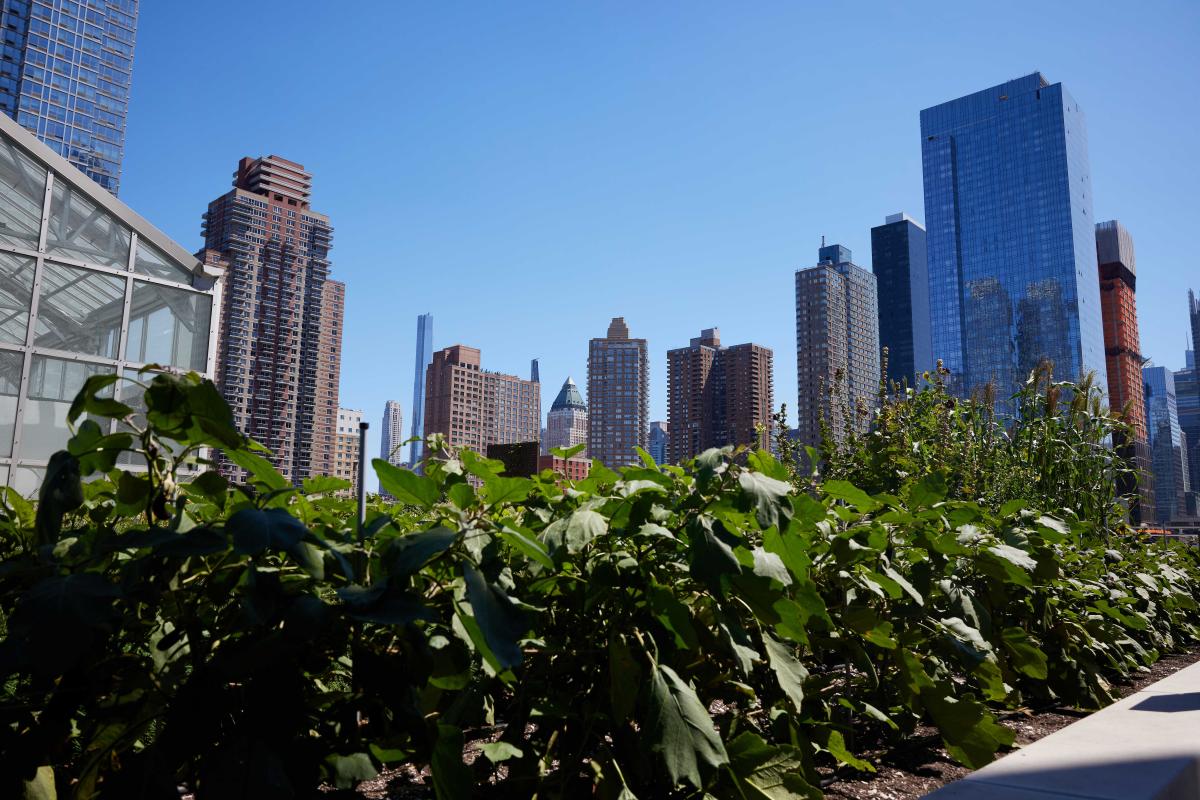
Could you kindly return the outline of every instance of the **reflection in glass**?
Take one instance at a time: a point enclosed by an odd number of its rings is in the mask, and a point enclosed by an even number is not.
[[[69,435],[66,419],[70,405],[88,377],[112,371],[105,366],[34,355],[31,363],[28,398],[23,413],[21,449],[20,459],[45,460],[56,451],[65,447]]]
[[[62,181],[56,181],[53,188],[47,247],[47,252],[96,264],[126,268],[131,244],[130,230],[121,224],[75,189]]]
[[[45,190],[46,170],[38,166],[6,137],[0,137],[0,243],[32,250],[37,249]]]
[[[24,345],[27,331],[35,265],[34,259],[0,251],[0,341]]]
[[[135,263],[134,267],[136,272],[190,285],[192,281],[192,273],[169,259],[155,248],[139,240],[135,255]]]
[[[135,281],[130,314],[129,335],[124,359],[129,361],[164,364],[191,370],[203,371],[206,367],[211,308],[212,301],[210,296],[189,291]]]
[[[11,351],[0,351],[0,457],[11,457],[15,427],[17,400],[19,392],[23,358],[22,354]]]
[[[48,263],[44,264],[34,344],[38,346],[116,359],[124,303],[125,279],[84,269]]]

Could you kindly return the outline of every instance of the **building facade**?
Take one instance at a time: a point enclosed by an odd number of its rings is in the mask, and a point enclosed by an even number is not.
[[[1186,439],[1179,424],[1176,390],[1173,373],[1168,368],[1151,366],[1143,368],[1144,388],[1155,482],[1156,518],[1163,523],[1181,520],[1187,516],[1187,496],[1191,489]]]
[[[540,396],[540,383],[532,378],[528,380],[509,374],[487,371],[483,377],[485,433],[485,444],[505,444],[521,442],[539,442],[541,429]]]
[[[887,350],[887,377],[889,381],[915,386],[917,377],[935,367],[932,349],[927,262],[926,235],[925,228],[904,212],[885,217],[885,223],[871,229],[872,253],[872,271],[876,278],[879,313],[878,324],[880,347]]]
[[[548,454],[555,448],[568,449],[580,444],[585,445],[584,450],[577,454],[578,458],[588,459],[586,447],[588,434],[588,407],[572,378],[568,377],[554,400],[546,418],[545,434],[543,438],[543,453]]]
[[[1121,494],[1136,495],[1137,500],[1129,510],[1133,523],[1154,520],[1154,479],[1145,412],[1145,402],[1136,301],[1136,261],[1132,237],[1119,221],[1108,221],[1096,224],[1096,241],[1107,377],[1107,388],[1110,408],[1120,413],[1131,430],[1131,436],[1118,435],[1114,444],[1119,452],[1136,466],[1138,474],[1135,485],[1121,485]]]
[[[116,372],[132,379],[145,364],[159,364],[212,376],[217,335],[215,306],[219,306],[223,271],[218,257],[194,257],[9,118],[0,116],[0,369],[0,481],[29,496],[38,490],[50,455],[64,447],[69,437],[66,419],[70,404],[89,376]],[[120,396],[135,405],[140,396],[132,388],[120,387]]]
[[[773,351],[760,345],[746,344],[725,347],[721,345],[718,328],[702,329],[700,337],[692,339],[689,346],[668,351],[668,442],[666,456],[670,463],[683,463],[710,448],[728,445],[743,445],[769,450],[771,441],[773,394]]]
[[[413,469],[419,471],[423,452],[426,388],[425,383],[429,366],[432,360],[433,324],[432,314],[426,313],[417,317],[415,364],[414,362],[414,391],[410,437],[414,440],[410,445],[409,463]]]
[[[139,9],[138,0],[0,0],[0,109],[112,194],[118,194]]]
[[[1091,186],[1084,113],[1061,84],[1051,84],[1038,72],[921,111],[921,129],[933,355],[951,371],[950,387],[962,395],[993,382],[999,398],[1008,398],[1041,361],[1052,361],[1057,379],[1074,380],[1093,370],[1101,387],[1107,383],[1097,270]]]
[[[588,380],[589,422],[588,451],[591,458],[613,468],[637,462],[636,446],[644,449],[648,445],[649,422],[649,359],[646,339],[630,339],[629,329],[622,317],[612,318],[605,338],[594,338],[589,341]]]
[[[424,427],[425,435],[441,433],[452,449],[467,448],[484,455],[489,445],[501,445],[531,442],[537,444],[540,431],[540,384],[516,376],[481,370],[480,350],[464,345],[456,345],[434,352],[427,372]]]
[[[1200,354],[1200,298],[1196,297],[1193,291],[1189,289],[1188,294],[1188,302],[1192,344],[1191,351],[1193,355],[1193,366],[1195,366],[1194,359],[1196,354]]]
[[[656,463],[660,465],[668,463],[669,453],[669,433],[670,427],[668,421],[650,421],[649,441],[647,450]]]
[[[1191,490],[1188,506],[1189,513],[1194,517],[1200,517],[1200,473],[1200,370],[1196,368],[1195,348],[1200,342],[1200,304],[1192,291],[1188,292],[1188,306],[1191,328],[1192,349],[1187,350],[1185,356],[1185,369],[1174,373],[1179,423],[1186,442]]]
[[[380,458],[396,466],[400,466],[403,462],[404,456],[401,445],[405,439],[403,428],[403,416],[400,401],[388,400],[385,405],[381,427],[381,443]]]
[[[829,245],[819,249],[819,262],[815,267],[797,270],[795,280],[798,397],[797,408],[797,437],[803,445],[819,445],[822,438],[821,428],[824,421],[834,439],[841,439],[848,425],[861,433],[870,426],[870,410],[876,402],[881,374],[878,323],[878,302],[875,275],[851,262],[851,251],[840,245]]]
[[[297,483],[310,476],[333,473],[344,296],[344,285],[329,278],[332,230],[326,217],[310,209],[311,176],[298,164],[276,156],[242,159],[234,176],[234,188],[209,204],[202,229],[207,249],[220,253],[229,267],[222,308],[217,384],[232,408],[239,429],[268,448],[274,465],[290,480]],[[242,470],[223,462],[221,471],[239,478]]]
[[[331,474],[335,477],[350,481],[351,485],[349,492],[350,496],[357,496],[360,453],[360,434],[359,427],[363,416],[360,410],[339,408],[337,414],[334,465]]]

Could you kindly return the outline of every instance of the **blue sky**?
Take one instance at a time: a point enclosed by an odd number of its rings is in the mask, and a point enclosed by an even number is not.
[[[918,110],[1035,70],[1064,83],[1086,112],[1097,219],[1120,218],[1136,239],[1142,350],[1166,367],[1182,367],[1188,287],[1200,289],[1197,132],[1200,122],[1200,3],[1010,3],[497,3],[271,0],[142,3],[121,198],[189,249],[200,247],[200,216],[210,200],[228,190],[238,158],[273,153],[301,162],[314,174],[314,208],[332,219],[334,275],[348,284],[341,384],[342,405],[366,411],[375,452],[384,401],[400,399],[409,426],[416,314],[433,312],[435,348],[460,342],[483,348],[484,368],[526,374],[530,358],[540,358],[545,408],[567,374],[585,383],[587,340],[604,334],[610,316],[624,315],[634,336],[648,338],[652,360],[651,418],[666,418],[666,351],[717,325],[726,344],[752,341],[775,348],[775,403],[796,404],[792,272],[814,262],[821,235],[852,248],[857,264],[870,265],[870,228],[901,209],[924,221]]]

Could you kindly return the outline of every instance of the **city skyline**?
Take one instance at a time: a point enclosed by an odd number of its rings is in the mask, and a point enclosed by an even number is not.
[[[334,129],[296,101],[293,88],[265,100],[221,66],[197,91],[232,111],[264,104],[267,111],[234,130],[179,131],[171,112],[182,101],[165,93],[195,56],[170,49],[171,31],[209,26],[203,15],[163,7],[142,9],[137,72],[122,193],[145,192],[134,204],[162,210],[154,220],[187,246],[193,245],[196,198],[211,198],[229,159],[245,152],[276,152],[304,163],[322,176],[314,203],[341,222],[334,270],[348,284],[343,403],[374,409],[413,381],[411,317],[426,307],[439,316],[440,342],[476,341],[500,369],[513,372],[535,355],[549,375],[582,374],[588,337],[617,313],[649,341],[651,417],[666,418],[666,362],[672,330],[693,330],[718,316],[733,341],[760,341],[776,350],[778,402],[795,397],[787,280],[825,233],[861,254],[869,252],[869,230],[887,214],[903,208],[922,224],[918,110],[1037,69],[1066,84],[1087,112],[1096,219],[1120,217],[1139,240],[1143,350],[1159,365],[1184,366],[1179,334],[1187,309],[1177,308],[1189,272],[1181,231],[1192,215],[1185,191],[1196,168],[1182,153],[1192,104],[1186,102],[1178,127],[1153,125],[1196,92],[1180,80],[1196,71],[1196,55],[1183,47],[1198,31],[1196,10],[1177,5],[1129,21],[1090,6],[1087,21],[1065,8],[1044,9],[1045,30],[1005,29],[1003,57],[994,52],[987,19],[930,19],[906,27],[903,41],[889,42],[871,25],[846,44],[862,63],[794,70],[784,41],[809,30],[849,24],[845,13],[770,9],[759,15],[655,9],[626,31],[617,13],[555,11],[531,21],[530,36],[554,32],[581,55],[562,64],[560,79],[543,75],[558,52],[521,33],[512,42],[492,38],[493,26],[516,21],[496,11],[452,23],[442,14],[380,8],[414,47],[399,59],[429,59],[433,40],[486,53],[503,68],[487,73],[476,56],[444,75],[402,78],[396,89],[425,120],[420,128],[403,120],[388,142],[389,157],[363,182],[352,155],[376,144],[365,132],[337,131],[340,155],[327,146]],[[1156,63],[1114,66],[1101,56],[1118,29],[1128,35],[1159,33]],[[498,327],[491,309],[521,299],[566,314],[529,314]],[[902,57],[923,78],[892,84],[878,80],[878,65]],[[619,278],[579,294],[555,278],[568,263],[570,277],[607,273]],[[736,268],[747,286],[715,294],[707,281],[689,281],[684,275],[717,276]],[[184,149],[191,155],[171,193],[159,192],[158,175]],[[748,62],[724,79],[734,62],[711,48],[744,39],[756,43],[755,52],[734,48]],[[686,133],[662,160],[664,135],[676,136],[688,114],[714,134]],[[814,122],[835,112],[855,122],[834,138]],[[287,41],[309,41],[301,21],[284,20],[279,32]],[[658,53],[661,67],[643,83],[639,51]],[[491,96],[505,97],[518,111],[474,113]],[[334,108],[365,102],[358,90],[331,95]],[[248,11],[248,25],[273,13],[268,4]],[[452,300],[436,287],[446,276],[460,289]],[[360,57],[352,54],[321,81],[332,80]],[[599,25],[610,41],[600,50],[589,24]],[[598,102],[597,112],[574,121],[570,114]],[[633,125],[606,142],[595,134]],[[746,79],[763,71],[754,91],[745,93]],[[412,313],[394,315],[397,295]],[[363,53],[370,51],[375,33],[365,32]],[[880,21],[893,13],[880,5],[873,13]],[[607,70],[583,69],[603,57]]]

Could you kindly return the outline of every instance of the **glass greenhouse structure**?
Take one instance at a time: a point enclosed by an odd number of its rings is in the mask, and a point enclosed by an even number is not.
[[[50,454],[64,447],[68,435],[66,416],[72,399],[90,375],[115,372],[132,375],[149,362],[212,375],[218,322],[220,268],[190,254],[6,116],[0,115],[0,485],[8,484],[27,495],[37,492]]]

